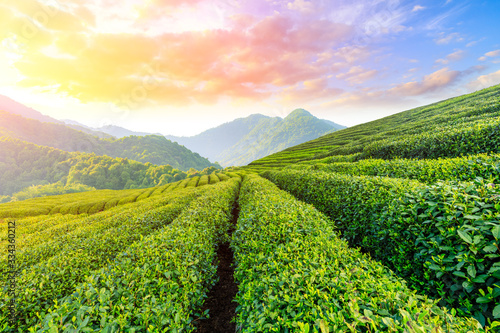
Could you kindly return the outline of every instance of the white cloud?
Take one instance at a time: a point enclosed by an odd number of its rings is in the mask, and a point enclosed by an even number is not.
[[[426,9],[426,7],[418,5],[415,5],[412,10],[412,12],[415,12],[420,11]]]
[[[485,56],[490,57],[496,57],[500,56],[500,48],[499,50],[491,51],[486,53]]]
[[[470,82],[468,86],[470,90],[478,90],[482,89],[498,84],[500,84],[500,69],[499,71],[484,75],[480,76],[475,80]]]
[[[485,61],[489,58],[492,58],[500,56],[500,49],[498,50],[496,50],[485,53],[484,55],[477,59],[480,61]]]
[[[300,0],[294,0],[293,2],[289,2],[287,3],[287,7],[288,9],[298,11],[306,14],[315,12],[314,11],[314,5],[312,1]]]
[[[435,40],[436,44],[441,45],[450,44],[448,43],[455,42],[460,42],[464,40],[464,38],[458,33],[451,33],[447,35],[444,35],[442,32],[439,37],[436,39]]]
[[[446,56],[446,58],[436,60],[435,63],[440,64],[446,65],[453,61],[457,61],[462,59],[464,57],[465,53],[463,50],[459,50]]]
[[[376,69],[370,70],[366,69],[360,66],[355,66],[350,68],[348,72],[336,75],[336,78],[343,80],[347,82],[352,85],[357,84],[362,84],[369,80],[374,78],[378,73]]]

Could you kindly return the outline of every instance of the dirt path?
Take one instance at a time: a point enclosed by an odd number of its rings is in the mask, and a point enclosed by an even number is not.
[[[233,263],[233,252],[228,243],[221,243],[217,253],[219,264],[217,271],[219,280],[209,293],[203,311],[209,309],[210,318],[201,321],[198,325],[197,333],[233,333],[237,330],[235,323],[231,321],[235,314],[237,304],[233,301],[238,290],[237,286],[234,280],[234,270],[231,266]],[[229,231],[229,235],[233,233],[239,214],[239,208],[236,203],[232,212],[233,220],[232,226]]]

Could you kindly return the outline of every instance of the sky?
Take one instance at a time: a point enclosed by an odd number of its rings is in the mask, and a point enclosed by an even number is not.
[[[415,1],[383,0],[252,0],[248,1],[226,0],[0,0],[0,93],[57,119],[71,119],[95,127],[113,124],[139,131],[188,136],[229,121],[255,113],[284,117],[294,109],[304,108],[316,116],[348,126],[366,122],[415,107],[477,90],[500,83],[500,1],[419,0]]]

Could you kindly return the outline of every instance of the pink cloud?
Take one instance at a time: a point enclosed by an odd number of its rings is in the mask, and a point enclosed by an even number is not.
[[[365,69],[360,66],[355,66],[350,68],[348,72],[339,74],[336,77],[339,79],[347,81],[350,85],[358,84],[362,84],[369,80],[373,79],[378,73],[378,71],[374,69],[372,70]]]
[[[437,63],[445,65],[449,64],[450,62],[462,60],[461,59],[464,57],[465,53],[463,50],[459,50],[457,51],[452,53],[448,55],[443,59],[439,59],[434,62]]]
[[[291,87],[301,82],[316,80],[332,69],[332,64],[339,59],[339,55],[333,55],[327,60],[318,62],[318,55],[329,52],[352,33],[351,27],[321,19],[313,22],[298,21],[280,14],[276,14],[262,19],[247,15],[233,16],[228,29],[219,29],[178,33],[167,33],[157,36],[151,36],[135,33],[122,34],[98,33],[82,26],[65,34],[48,35],[43,45],[54,44],[64,57],[64,61],[36,52],[26,53],[16,66],[29,80],[24,81],[24,85],[57,86],[59,91],[86,101],[114,102],[133,91],[139,91],[145,74],[156,79],[155,89],[147,92],[147,99],[152,103],[162,102],[176,105],[196,102],[213,104],[222,97],[243,98],[258,100],[270,96],[277,87]],[[144,67],[155,64],[155,73],[144,74]]]
[[[313,80],[307,81],[285,89],[279,94],[280,103],[293,107],[312,101],[318,101],[326,99],[330,99],[340,94],[344,91],[341,89],[329,86],[327,78],[323,77]]]
[[[459,71],[453,71],[446,68],[444,68],[428,75],[424,76],[423,80],[419,82],[415,81],[401,84],[393,88],[388,91],[389,93],[404,96],[414,96],[423,95],[427,93],[436,91],[445,87],[455,82],[458,77],[459,77],[460,73]]]

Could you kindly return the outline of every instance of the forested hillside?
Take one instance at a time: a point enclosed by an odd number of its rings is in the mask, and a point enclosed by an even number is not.
[[[212,173],[216,168],[212,166],[199,171],[192,169],[185,172],[168,165],[155,165],[148,162],[143,163],[125,158],[114,158],[107,156],[99,156],[92,153],[68,152],[54,148],[41,146],[6,137],[0,137],[0,195],[10,195],[32,186],[43,185],[41,186],[57,183],[61,186],[69,186],[69,190],[77,188],[79,184],[98,189],[125,189],[144,188],[163,185],[194,175]],[[47,191],[50,187],[38,188],[40,192]],[[14,196],[20,199],[20,195]]]
[[[36,120],[24,118],[4,111],[0,111],[0,135],[18,139],[44,146],[51,147],[70,152],[76,151],[131,159],[145,163],[151,163],[159,165],[170,165],[174,168],[186,171],[192,167],[199,170],[213,166],[218,167],[206,159],[182,146],[172,142],[161,136],[127,137],[120,139],[102,139],[60,124],[52,123],[43,123]]]
[[[181,144],[194,151],[198,152],[213,161],[217,161],[224,166],[244,165],[258,158],[313,139],[325,134],[345,127],[329,121],[319,119],[302,109],[297,109],[284,118],[272,117],[256,114],[245,118],[241,118],[214,128],[192,137],[181,137],[165,136],[168,138]]]

